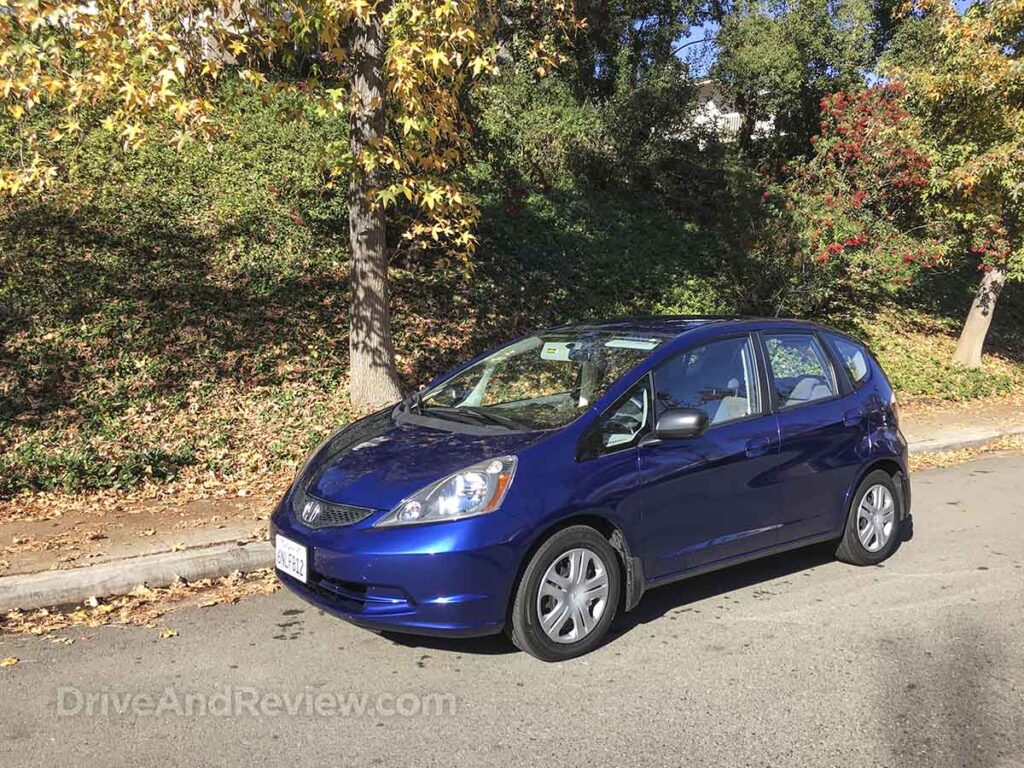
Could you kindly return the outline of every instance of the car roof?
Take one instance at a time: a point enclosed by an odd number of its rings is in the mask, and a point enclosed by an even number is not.
[[[696,329],[712,325],[742,324],[757,327],[769,328],[773,326],[800,326],[808,328],[823,328],[819,325],[808,321],[783,318],[770,318],[736,315],[673,315],[671,316],[639,316],[574,322],[548,328],[548,332],[576,332],[593,331],[619,333],[653,334],[669,337],[675,337]]]

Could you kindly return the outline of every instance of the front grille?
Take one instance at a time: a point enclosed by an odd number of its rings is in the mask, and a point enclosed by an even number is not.
[[[310,495],[300,488],[295,494],[292,505],[292,510],[296,520],[307,527],[315,529],[352,525],[363,520],[373,513],[375,509],[352,505],[330,502]]]

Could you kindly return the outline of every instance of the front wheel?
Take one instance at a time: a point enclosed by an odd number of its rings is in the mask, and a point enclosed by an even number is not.
[[[589,526],[575,525],[556,532],[539,547],[530,560],[519,583],[511,610],[510,637],[518,648],[544,661],[566,660],[589,652],[602,641],[616,614],[620,595],[621,573],[618,556],[605,537]]]
[[[853,497],[844,533],[835,555],[839,560],[856,565],[875,565],[888,558],[899,544],[903,514],[901,497],[891,476],[882,470],[876,470],[868,475],[862,482]]]

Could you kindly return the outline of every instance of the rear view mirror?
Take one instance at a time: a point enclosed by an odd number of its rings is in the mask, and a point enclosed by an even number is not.
[[[708,421],[707,414],[702,410],[687,408],[672,408],[664,412],[658,417],[655,432],[658,439],[679,439],[695,437],[700,434],[706,429]]]

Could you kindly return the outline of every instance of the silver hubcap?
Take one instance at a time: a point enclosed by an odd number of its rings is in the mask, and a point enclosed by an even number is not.
[[[576,548],[563,553],[548,568],[541,581],[537,599],[537,610],[541,626],[548,637],[557,643],[571,643],[579,641],[590,633],[598,623],[606,608],[609,588],[607,569],[598,555],[586,548]]]
[[[886,546],[893,532],[895,521],[895,506],[893,498],[888,488],[883,485],[873,485],[864,495],[858,508],[857,518],[858,536],[863,547],[869,552],[877,552]]]

